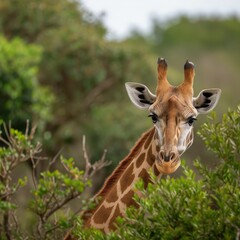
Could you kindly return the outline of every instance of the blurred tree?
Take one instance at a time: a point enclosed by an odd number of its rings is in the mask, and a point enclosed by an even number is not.
[[[21,129],[25,128],[27,119],[35,123],[41,124],[50,118],[50,106],[51,98],[48,92],[45,88],[39,86],[36,76],[37,76],[38,66],[41,56],[41,48],[34,45],[27,45],[19,39],[14,39],[10,41],[0,35],[0,93],[1,97],[0,102],[1,107],[0,110],[0,118],[6,122],[11,121],[16,128]]]
[[[56,98],[56,100],[53,112],[54,117],[48,126],[49,134],[45,134],[48,139],[48,146],[55,150],[65,143],[78,144],[82,131],[83,123],[94,124],[94,119],[92,107],[101,105],[107,101],[110,102],[114,99],[123,99],[122,93],[123,89],[119,90],[119,84],[125,81],[132,81],[135,79],[152,78],[152,70],[147,61],[146,53],[142,50],[134,48],[130,44],[126,43],[111,42],[106,40],[106,34],[107,32],[100,19],[94,17],[80,5],[78,1],[60,0],[61,1],[49,0],[44,0],[40,2],[37,0],[28,1],[30,0],[17,1],[11,0],[3,0],[0,4],[0,29],[9,39],[18,36],[31,43],[36,43],[42,46],[43,52],[40,67],[39,78],[41,83],[50,87]],[[95,146],[97,156],[102,150],[102,146]],[[119,146],[120,152],[123,148]],[[96,145],[94,141],[91,145]],[[72,154],[75,149],[70,151]]]
[[[148,120],[142,121],[144,114],[134,110],[128,100],[124,95],[124,81],[135,81],[155,85],[155,60],[157,56],[166,57],[171,67],[169,74],[169,79],[174,84],[179,84],[183,74],[180,66],[187,58],[196,64],[196,77],[195,92],[210,86],[223,88],[223,95],[218,109],[224,113],[229,106],[234,106],[238,103],[239,75],[238,67],[240,63],[238,50],[240,42],[239,23],[239,18],[233,17],[225,19],[197,17],[197,18],[179,17],[163,23],[155,19],[150,34],[144,34],[138,31],[132,31],[132,35],[123,41],[107,41],[107,30],[104,26],[101,18],[97,18],[92,15],[77,0],[20,0],[1,0],[0,5],[0,30],[9,40],[17,36],[29,43],[39,44],[42,48],[42,56],[38,78],[41,84],[50,88],[56,99],[52,113],[54,117],[48,125],[44,136],[50,151],[55,154],[64,145],[64,155],[76,157],[83,133],[91,138],[90,148],[94,150],[91,154],[96,160],[103,148],[109,149],[111,160],[116,161],[126,154],[131,145],[148,126]],[[207,153],[202,143],[197,138],[192,148],[187,153],[191,159],[203,154],[202,158],[207,158]]]
[[[179,46],[192,50],[199,50],[204,47],[208,51],[215,50],[221,48],[227,48],[233,50],[239,45],[240,37],[240,31],[239,27],[240,21],[238,17],[233,16],[226,19],[223,19],[219,17],[210,17],[212,18],[201,17],[191,18],[185,16],[177,17],[164,24],[160,20],[154,19],[152,25],[152,32],[153,48],[157,49],[160,47],[164,49],[174,46],[174,47]],[[234,38],[232,35],[234,32]]]

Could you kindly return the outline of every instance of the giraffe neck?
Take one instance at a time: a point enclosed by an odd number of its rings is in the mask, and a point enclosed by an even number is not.
[[[146,187],[150,179],[148,171],[152,167],[155,174],[158,175],[160,174],[155,165],[155,155],[159,152],[160,148],[157,144],[157,133],[155,132],[155,128],[152,128],[142,136],[125,159],[121,161],[118,167],[114,171],[110,177],[106,180],[103,187],[95,197],[101,199],[99,204],[96,207],[92,214],[85,222],[86,222],[85,226],[100,229],[105,232],[109,232],[110,230],[114,229],[114,220],[119,216],[123,216],[125,212],[127,207],[131,205],[136,205],[133,199],[134,192],[134,184],[139,180],[137,179],[142,178],[144,182]]]

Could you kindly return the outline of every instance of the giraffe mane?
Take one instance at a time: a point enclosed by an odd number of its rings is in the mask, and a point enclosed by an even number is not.
[[[106,180],[103,186],[94,197],[94,200],[96,204],[96,206],[92,209],[84,211],[82,217],[83,220],[86,224],[90,217],[102,202],[104,197],[108,194],[111,189],[121,176],[125,170],[130,164],[145,142],[148,137],[150,136],[154,129],[155,128],[151,128],[151,129],[144,133],[142,135],[135,144],[134,146],[126,157],[121,161],[117,167],[113,172]],[[97,201],[101,200],[100,201],[100,202]]]
[[[138,141],[136,142],[134,146],[126,157],[121,161],[120,162],[116,169],[113,172],[106,180],[103,186],[95,196],[94,198],[99,197],[103,198],[104,197],[107,195],[111,188],[118,180],[127,167],[129,166],[133,159],[139,151],[140,148],[141,150],[141,147],[152,132],[154,128],[151,128],[151,129],[144,133],[142,135]]]

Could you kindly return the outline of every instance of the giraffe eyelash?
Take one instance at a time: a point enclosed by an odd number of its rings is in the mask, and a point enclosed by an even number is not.
[[[194,121],[198,120],[194,117],[192,116],[188,118],[186,122],[189,126],[192,126],[194,122]]]
[[[158,122],[159,118],[157,115],[158,114],[156,114],[152,112],[147,116],[152,118],[152,121],[154,124]]]

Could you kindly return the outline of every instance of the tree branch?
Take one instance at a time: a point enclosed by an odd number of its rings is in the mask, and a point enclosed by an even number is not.
[[[115,83],[115,81],[111,78],[109,78],[99,84],[94,88],[88,94],[82,104],[83,111],[84,110],[88,109],[90,105],[94,102],[96,102],[96,98],[102,94],[105,91],[112,87]]]

